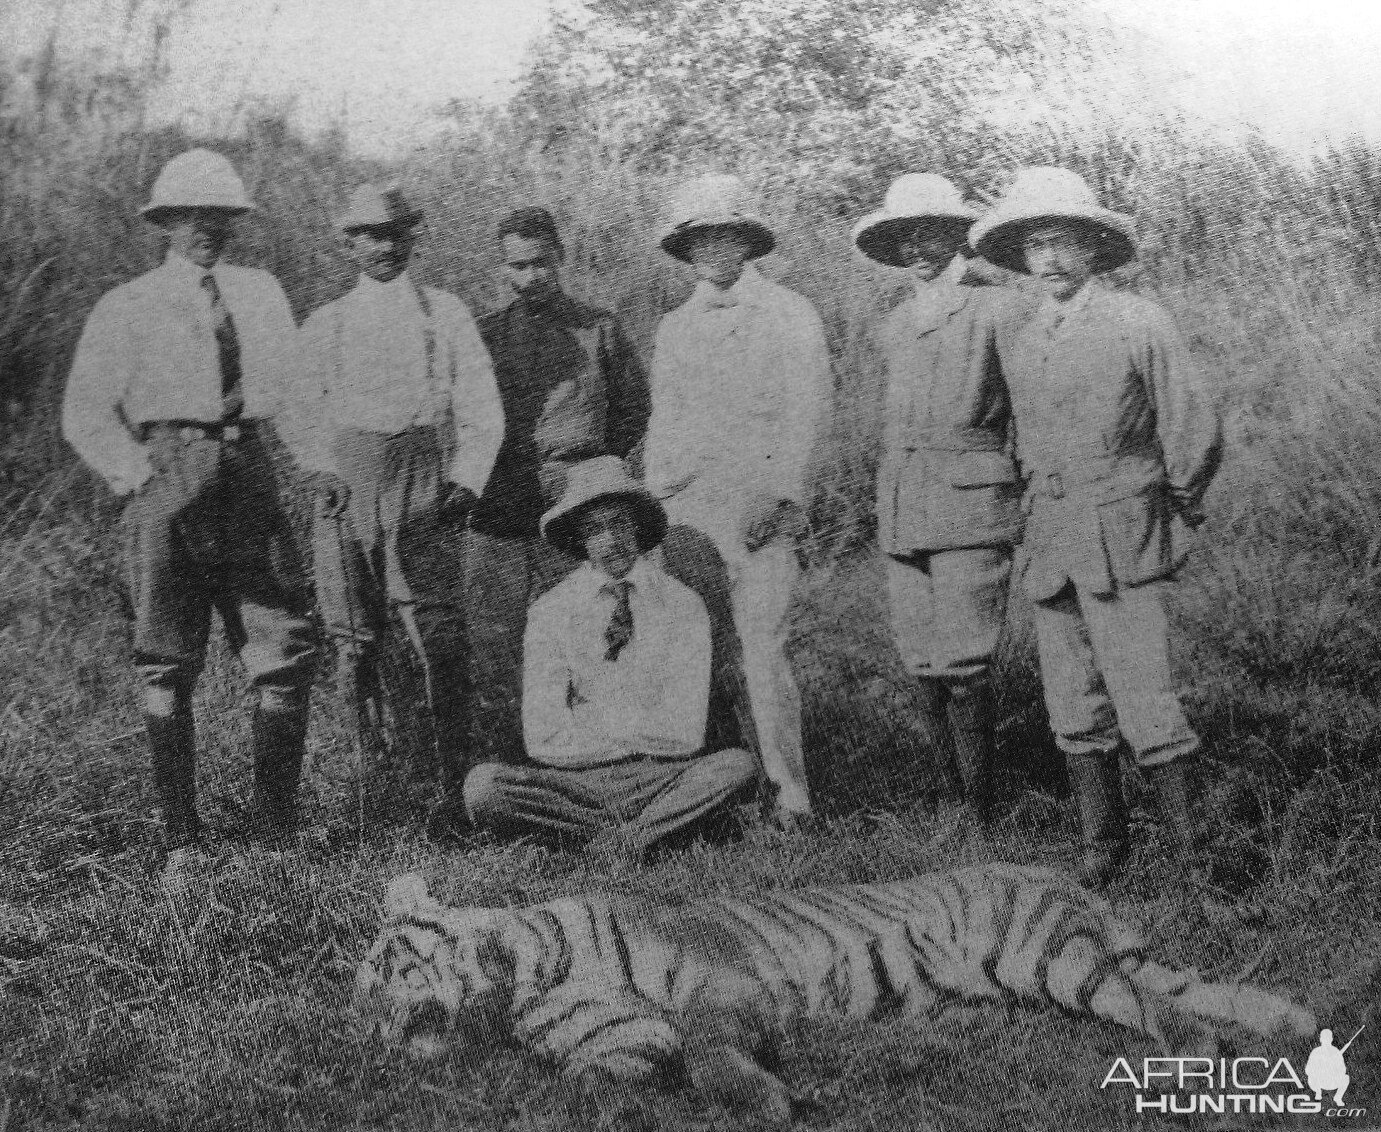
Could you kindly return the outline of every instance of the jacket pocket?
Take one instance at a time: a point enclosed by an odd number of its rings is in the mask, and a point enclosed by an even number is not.
[[[1014,462],[1007,453],[1000,451],[971,451],[953,453],[948,461],[950,485],[957,488],[979,487],[1017,484],[1018,478]]]
[[[1134,585],[1168,575],[1173,567],[1168,499],[1162,484],[1154,484],[1137,494],[1102,503],[1098,507],[1099,525],[1111,575],[1120,583]]]

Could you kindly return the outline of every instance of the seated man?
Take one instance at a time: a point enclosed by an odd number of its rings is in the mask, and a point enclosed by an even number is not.
[[[523,731],[530,762],[524,767],[485,762],[468,773],[462,793],[472,823],[506,829],[543,829],[594,838],[598,844],[620,843],[638,855],[655,841],[720,807],[757,778],[757,760],[745,750],[704,751],[711,658],[709,618],[701,599],[647,557],[666,534],[666,516],[659,502],[613,456],[600,456],[571,467],[564,498],[541,519],[542,534],[554,547],[589,560],[530,609],[524,641]]]

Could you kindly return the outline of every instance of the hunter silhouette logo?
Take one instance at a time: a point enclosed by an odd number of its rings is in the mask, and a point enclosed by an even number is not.
[[[1288,1058],[1279,1057],[1274,1060],[1259,1056],[1221,1057],[1143,1057],[1140,1069],[1126,1058],[1117,1058],[1099,1088],[1129,1084],[1135,1091],[1135,1113],[1156,1112],[1168,1115],[1255,1115],[1274,1114],[1315,1115],[1333,1118],[1365,1118],[1367,1109],[1341,1107],[1351,1082],[1343,1056],[1364,1029],[1363,1025],[1343,1047],[1334,1047],[1332,1029],[1320,1030],[1318,1044],[1309,1055],[1302,1074]],[[1326,1093],[1334,1094],[1330,1103],[1323,1100]]]
[[[1363,1025],[1342,1048],[1334,1048],[1332,1029],[1321,1029],[1319,1037],[1319,1044],[1310,1054],[1305,1066],[1305,1073],[1309,1088],[1313,1091],[1315,1099],[1321,1099],[1323,1092],[1334,1092],[1334,1105],[1341,1105],[1350,1083],[1350,1078],[1346,1070],[1344,1054],[1365,1028]]]

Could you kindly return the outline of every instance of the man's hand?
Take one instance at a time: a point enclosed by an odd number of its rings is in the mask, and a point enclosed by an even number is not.
[[[438,517],[443,524],[460,525],[464,523],[470,512],[478,502],[478,497],[469,487],[452,483],[445,486],[438,508]]]
[[[325,518],[338,518],[343,515],[349,503],[351,492],[347,483],[335,473],[321,473],[316,484],[316,503],[318,514]]]
[[[764,493],[756,494],[751,498],[742,518],[741,527],[744,545],[749,552],[755,552],[775,541],[784,539],[794,544],[806,530],[806,524],[804,514],[800,506],[792,500],[776,497]]]
[[[1182,494],[1172,491],[1171,496],[1172,508],[1188,529],[1195,530],[1202,525],[1206,518],[1201,501],[1193,500]]]

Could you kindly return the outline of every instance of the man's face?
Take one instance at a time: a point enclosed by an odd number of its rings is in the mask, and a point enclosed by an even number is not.
[[[510,233],[503,238],[504,272],[509,284],[518,295],[529,302],[538,302],[555,296],[560,290],[560,267],[562,258],[558,249],[546,238],[529,238]]]
[[[686,252],[698,278],[726,290],[738,281],[749,258],[750,244],[737,229],[730,227],[711,227],[693,232]]]
[[[211,268],[219,260],[232,233],[235,213],[228,209],[195,207],[165,210],[158,223],[167,231],[169,249],[202,268]]]
[[[579,517],[579,535],[591,564],[614,580],[625,578],[636,562],[640,553],[637,536],[637,529],[631,505],[621,500],[592,503]]]
[[[1081,225],[1066,223],[1055,223],[1034,228],[1022,237],[1022,248],[1028,270],[1050,296],[1058,301],[1065,301],[1075,296],[1094,274],[1099,252],[1096,237]]]
[[[349,230],[345,237],[350,258],[359,271],[378,282],[385,283],[394,280],[406,269],[416,241],[416,228],[411,225],[382,225]]]
[[[898,256],[904,266],[910,270],[915,278],[923,282],[929,282],[941,275],[966,242],[965,232],[956,228],[949,229],[920,226],[910,235],[898,244]]]

